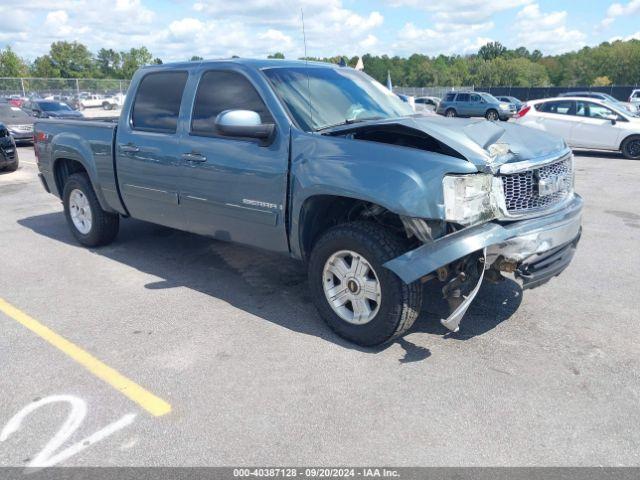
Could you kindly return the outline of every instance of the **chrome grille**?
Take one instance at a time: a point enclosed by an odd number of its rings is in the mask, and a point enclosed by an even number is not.
[[[506,209],[509,215],[520,216],[545,210],[563,202],[573,191],[573,156],[563,158],[557,162],[522,172],[505,175],[501,175],[503,186]],[[557,191],[544,195],[539,194],[541,182],[555,182]]]

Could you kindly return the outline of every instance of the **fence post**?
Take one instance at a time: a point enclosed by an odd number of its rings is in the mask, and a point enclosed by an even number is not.
[[[24,79],[22,78],[20,79],[21,83],[22,96],[24,97],[26,96],[24,83]]]
[[[77,78],[75,80],[76,89],[76,93],[79,97],[80,90],[79,92],[79,82]]]

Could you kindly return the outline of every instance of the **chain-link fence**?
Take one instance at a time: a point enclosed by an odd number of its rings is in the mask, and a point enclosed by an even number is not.
[[[82,78],[74,79],[52,78],[16,78],[0,77],[0,97],[9,97],[13,96],[24,97],[32,97],[45,98],[55,96],[68,96],[66,97],[94,94],[105,95],[126,94],[130,81],[121,79],[86,79]]]

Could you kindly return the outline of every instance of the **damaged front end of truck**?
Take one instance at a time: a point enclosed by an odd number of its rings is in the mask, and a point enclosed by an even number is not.
[[[383,265],[407,283],[438,280],[442,287],[442,293],[450,308],[449,315],[440,322],[450,330],[456,332],[465,313],[477,294],[483,281],[500,282],[506,277],[516,279],[524,289],[537,287],[563,271],[572,260],[581,232],[582,199],[574,191],[574,160],[571,152],[561,139],[512,125],[501,125],[481,120],[458,121],[453,125],[451,120],[436,118],[408,118],[408,119],[360,125],[330,133],[352,139],[384,143],[425,150],[471,162],[478,172],[469,174],[445,174],[442,179],[438,219],[400,216],[406,235],[416,240],[416,247]]]

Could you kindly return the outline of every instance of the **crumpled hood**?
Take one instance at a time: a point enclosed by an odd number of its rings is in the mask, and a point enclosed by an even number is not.
[[[530,160],[558,153],[568,150],[566,144],[562,138],[542,131],[507,122],[491,122],[484,119],[473,118],[471,119],[449,118],[438,116],[413,116],[409,117],[366,122],[346,126],[345,130],[353,130],[370,127],[376,125],[401,125],[414,130],[418,130],[438,140],[459,153],[466,159],[472,163],[481,171],[496,171],[500,164]],[[503,143],[509,145],[509,155],[501,157],[497,162],[487,153],[487,148],[494,143]]]

